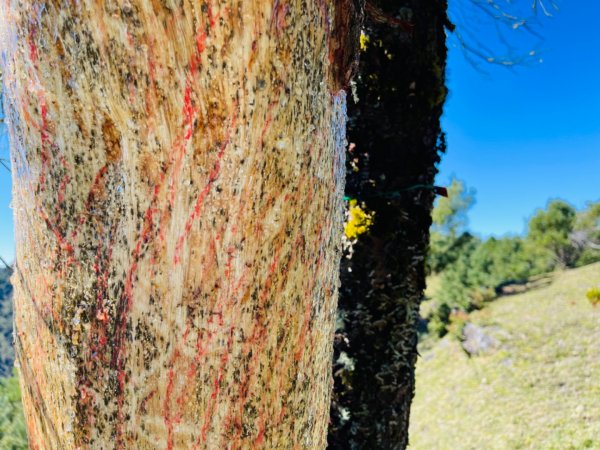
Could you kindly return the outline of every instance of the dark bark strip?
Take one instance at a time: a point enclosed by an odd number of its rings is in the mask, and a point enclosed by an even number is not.
[[[359,167],[358,173],[348,166],[346,195],[366,202],[367,208],[374,213],[374,224],[368,235],[360,237],[351,260],[341,263],[342,286],[339,303],[340,326],[335,338],[334,372],[335,386],[328,446],[332,449],[403,449],[407,446],[410,406],[413,395],[417,337],[416,326],[419,304],[424,287],[424,260],[429,239],[430,215],[434,194],[428,189],[405,189],[416,184],[432,184],[444,144],[439,122],[446,93],[444,77],[446,58],[445,33],[447,0],[380,0],[367,3],[357,90],[359,103],[349,102],[348,137],[356,146],[348,156],[348,161]],[[390,192],[400,192],[390,198]]]

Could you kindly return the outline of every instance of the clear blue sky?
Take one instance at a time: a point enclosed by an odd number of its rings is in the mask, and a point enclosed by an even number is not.
[[[600,1],[596,0],[562,1],[559,12],[549,19],[540,19],[541,25],[537,30],[545,39],[539,44],[519,33],[505,33],[507,40],[516,46],[515,57],[532,48],[540,50],[543,63],[520,66],[511,71],[491,65],[479,65],[487,74],[480,73],[467,62],[451,38],[448,71],[449,95],[442,124],[448,135],[448,151],[440,167],[441,171],[438,182],[443,184],[454,174],[477,190],[477,203],[470,212],[470,226],[473,231],[485,235],[523,232],[527,219],[536,208],[543,207],[549,198],[562,198],[581,208],[587,200],[600,200],[600,32]],[[0,168],[0,255],[9,260],[15,258],[10,204],[10,178],[4,169]],[[494,28],[484,22],[472,32],[485,45],[498,40]],[[0,158],[8,158],[6,139],[2,136],[0,143]],[[451,0],[458,4],[469,4],[462,0]],[[531,1],[517,0],[528,6]],[[466,22],[474,23],[471,16]]]
[[[443,126],[448,136],[448,151],[441,164],[437,183],[445,183],[453,173],[477,190],[477,202],[469,214],[471,230],[486,235],[524,232],[527,220],[536,208],[544,207],[549,198],[563,198],[579,208],[587,201],[600,199],[600,31],[600,1],[596,0],[561,1],[559,11],[550,18],[541,18],[538,30],[545,38],[540,44],[542,63],[523,66],[510,70],[500,67],[481,64],[487,75],[481,75],[463,56],[459,49],[451,47],[447,74],[450,94],[444,110]],[[521,35],[506,33],[506,38],[525,51],[530,43],[520,43]],[[478,35],[487,43],[495,40],[495,31],[490,26]],[[530,6],[532,1],[516,0]]]

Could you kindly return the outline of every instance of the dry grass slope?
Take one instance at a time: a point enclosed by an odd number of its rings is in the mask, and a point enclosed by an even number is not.
[[[411,416],[411,450],[514,449],[600,449],[600,308],[591,305],[584,295],[589,288],[600,285],[600,262],[586,267],[555,274],[552,284],[523,294],[501,298],[482,311],[471,314],[469,321],[488,329],[501,344],[497,349],[485,355],[469,358],[455,338],[446,337],[424,353],[417,367],[417,392]]]

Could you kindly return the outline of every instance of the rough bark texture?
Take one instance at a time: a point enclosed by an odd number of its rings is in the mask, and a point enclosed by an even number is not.
[[[446,56],[445,33],[447,22],[445,0],[382,0],[367,2],[357,91],[359,103],[349,103],[348,137],[356,146],[349,155],[347,195],[365,203],[365,208],[374,214],[374,223],[368,235],[359,237],[352,258],[342,264],[342,288],[340,294],[340,325],[335,337],[334,373],[335,385],[329,441],[331,449],[402,449],[407,446],[409,413],[414,390],[414,369],[417,356],[417,317],[425,281],[424,263],[431,221],[430,212],[434,196],[431,189],[414,186],[432,184],[443,145],[440,117],[446,92],[444,77]]]
[[[17,248],[15,283],[15,338],[31,449],[322,448],[325,444],[331,383],[330,364],[338,279],[344,169],[345,94],[338,91],[348,70],[335,61],[341,33],[336,32],[333,0],[248,1],[244,0],[28,2],[5,0],[0,7],[6,103],[12,155]]]

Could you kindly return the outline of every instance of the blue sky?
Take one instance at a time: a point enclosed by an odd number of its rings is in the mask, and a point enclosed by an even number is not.
[[[464,58],[460,49],[452,46],[457,40],[452,38],[447,73],[450,95],[446,104],[443,125],[448,137],[448,151],[441,164],[437,183],[446,183],[450,176],[455,175],[477,190],[477,202],[469,213],[471,230],[484,235],[524,232],[527,220],[537,208],[544,207],[550,198],[562,198],[581,208],[588,200],[600,200],[600,50],[600,0],[561,1],[559,11],[550,18],[539,18],[538,32],[545,38],[542,42],[528,41],[520,34],[507,32],[503,35],[518,48],[516,56],[530,49],[537,49],[543,62],[522,65],[511,70],[502,67],[479,64],[488,74],[481,74]],[[487,43],[497,41],[495,29],[480,27],[478,38]]]
[[[450,39],[448,78],[450,92],[442,123],[448,135],[448,151],[441,164],[438,183],[445,184],[453,174],[477,190],[477,203],[469,213],[471,230],[484,235],[523,232],[528,218],[536,208],[543,207],[549,198],[562,198],[581,208],[588,200],[600,200],[600,34],[597,30],[600,14],[600,1],[595,0],[561,1],[560,11],[551,18],[539,18],[540,26],[536,29],[544,41],[518,32],[507,32],[502,35],[516,47],[512,52],[516,58],[534,48],[539,53],[532,60],[511,70],[481,63],[478,71],[464,57],[455,38]],[[10,261],[15,257],[10,202],[10,176],[0,166],[0,255]],[[473,35],[467,40],[473,45],[491,46],[502,57],[503,51],[493,42],[500,42],[494,27],[474,16],[464,17]],[[9,157],[4,135],[0,140],[0,159]],[[463,0],[450,0],[456,5],[470,5]],[[519,0],[524,5],[530,6],[531,1]],[[530,11],[523,9],[523,15],[530,15]],[[543,63],[534,63],[541,56]]]

